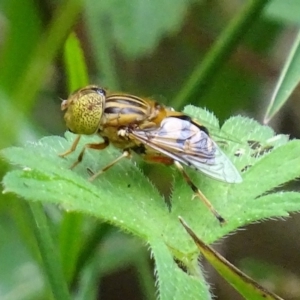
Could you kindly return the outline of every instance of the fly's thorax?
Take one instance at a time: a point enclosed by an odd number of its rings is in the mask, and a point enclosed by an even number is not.
[[[146,98],[141,98],[133,95],[125,94],[111,94],[106,97],[103,119],[106,126],[115,126],[117,127],[133,125],[141,125],[143,128],[143,124],[147,127],[148,122],[159,124],[161,120],[165,116],[161,116],[159,122],[154,121],[163,110],[163,106],[150,99]]]
[[[77,134],[83,134],[87,135],[94,134],[98,129],[103,113],[103,109],[105,102],[106,96],[104,90],[96,86],[88,86],[77,91],[70,95],[68,99],[63,101],[61,106],[62,110],[68,109],[67,110],[64,117],[67,126],[69,130]]]
[[[163,120],[167,117],[167,108],[163,105],[156,102],[154,102],[154,104],[152,107],[152,109],[148,120],[154,123],[158,126],[160,125]]]

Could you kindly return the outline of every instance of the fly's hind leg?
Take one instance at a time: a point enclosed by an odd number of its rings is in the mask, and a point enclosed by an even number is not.
[[[130,151],[128,150],[124,150],[122,154],[113,161],[107,165],[99,171],[97,173],[93,173],[90,169],[88,169],[89,173],[93,174],[89,179],[89,181],[93,181],[93,180],[104,172],[111,168],[113,166],[117,163],[122,159],[125,158],[129,158],[130,156]]]
[[[206,197],[197,187],[192,181],[180,163],[176,161],[174,161],[174,163],[177,168],[183,176],[188,185],[189,185],[195,194],[196,197],[197,195],[200,199],[208,208],[213,214],[216,218],[222,225],[226,223],[225,219],[218,213],[210,202]]]
[[[76,161],[71,165],[70,169],[72,169],[78,165],[82,160],[86,149],[89,149],[100,150],[104,149],[109,145],[109,141],[106,139],[104,139],[104,142],[98,143],[91,143],[85,144],[83,148],[78,156]],[[81,136],[79,134],[76,139],[74,141],[70,149],[63,153],[59,155],[60,157],[64,157],[75,151]]]

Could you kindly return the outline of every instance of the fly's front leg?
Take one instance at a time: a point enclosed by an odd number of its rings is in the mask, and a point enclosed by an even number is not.
[[[208,208],[213,214],[216,218],[222,225],[226,223],[225,219],[218,213],[210,202],[206,197],[197,187],[192,181],[182,166],[178,161],[174,161],[174,163],[177,168],[183,176],[188,185],[189,185],[195,194],[196,197],[197,195],[200,199]]]
[[[81,135],[77,135],[77,136],[72,145],[71,148],[64,152],[58,155],[61,157],[64,157],[68,155],[76,150],[78,144],[81,137]]]
[[[123,155],[121,155],[109,164],[96,173],[94,173],[89,169],[88,168],[89,172],[93,174],[89,179],[89,181],[93,181],[93,180],[104,172],[111,168],[113,166],[117,163],[122,159],[125,158],[129,158],[130,156],[131,155],[129,150],[124,150],[122,154]]]
[[[106,138],[104,141],[105,142],[97,143],[91,143],[85,144],[83,148],[78,156],[76,161],[71,165],[70,169],[72,169],[78,165],[82,160],[86,149],[90,149],[99,150],[105,149],[109,144],[109,142]],[[79,135],[74,142],[69,150],[59,156],[64,157],[69,154],[73,152],[76,148],[78,144],[80,137]]]

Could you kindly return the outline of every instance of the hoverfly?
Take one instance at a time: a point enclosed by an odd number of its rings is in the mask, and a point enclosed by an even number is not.
[[[132,151],[141,156],[145,161],[159,163],[167,165],[175,165],[193,191],[204,203],[221,223],[225,222],[224,218],[217,212],[207,198],[196,186],[183,168],[182,164],[192,167],[213,178],[228,183],[237,183],[242,181],[240,174],[228,158],[210,137],[207,129],[187,115],[177,112],[150,99],[142,98],[126,94],[110,94],[100,87],[94,86],[87,86],[71,94],[69,98],[61,103],[61,109],[66,111],[64,118],[67,126],[70,131],[78,135],[70,149],[59,155],[64,157],[76,150],[81,135],[88,135],[97,134],[102,137],[103,141],[99,143],[90,143],[85,145],[71,168],[81,162],[86,149],[102,150],[110,144],[124,151],[121,155],[101,170],[90,177],[91,181],[125,157],[130,157]]]

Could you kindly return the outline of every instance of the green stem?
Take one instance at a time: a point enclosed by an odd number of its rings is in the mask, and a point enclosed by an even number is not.
[[[112,229],[113,228],[111,225],[104,223],[100,223],[95,226],[95,227],[90,233],[88,237],[84,240],[84,246],[80,249],[80,253],[78,254],[75,269],[71,283],[71,287],[72,286],[76,283],[75,282],[78,277],[79,273],[83,271],[83,270],[92,258],[96,253],[98,245],[102,243],[101,242],[109,233]]]
[[[76,264],[81,247],[83,243],[82,226],[84,219],[83,215],[75,212],[65,213],[63,220],[61,224],[60,233],[60,250],[62,261],[63,268],[65,276],[68,282],[71,283],[74,275],[75,271]]]
[[[16,106],[22,107],[22,110],[25,114],[29,112],[34,102],[34,98],[38,90],[44,81],[49,65],[62,45],[75,22],[82,7],[82,0],[66,0],[59,8],[51,22],[48,30],[42,37],[36,49],[33,53],[31,61],[25,73],[16,85],[16,92],[13,96]],[[26,106],[22,105],[26,102]]]
[[[99,292],[99,283],[100,279],[99,278],[101,274],[99,274],[99,262],[95,256],[88,264],[88,265],[84,267],[81,271],[81,275],[79,279],[76,283],[78,288],[77,289],[78,291],[76,295],[76,300],[88,300],[97,299],[97,296]]]
[[[142,249],[137,255],[134,260],[138,274],[139,284],[140,282],[141,289],[143,292],[144,298],[148,300],[153,300],[157,298],[156,295],[155,285],[154,280],[153,270],[150,265],[148,257],[148,253],[146,252]]]
[[[29,206],[36,226],[34,226],[34,233],[37,241],[41,256],[44,266],[44,270],[49,282],[54,298],[58,300],[66,300],[71,299],[68,290],[65,278],[64,277],[60,258],[58,253],[57,248],[53,241],[50,228],[43,207],[40,203],[34,202],[29,202]]]
[[[182,106],[198,91],[203,95],[206,90],[211,84],[218,71],[230,56],[237,45],[251,26],[260,15],[265,6],[267,5],[270,0],[249,0],[248,2],[239,14],[232,20],[221,34],[221,35],[215,43],[207,55],[197,66],[174,100],[174,107],[178,108]]]

